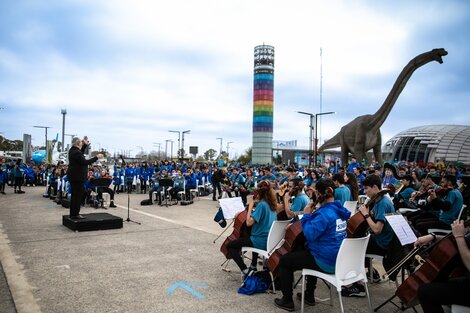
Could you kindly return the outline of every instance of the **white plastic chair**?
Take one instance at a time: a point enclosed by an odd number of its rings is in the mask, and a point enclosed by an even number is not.
[[[451,307],[451,312],[454,313],[470,313],[470,307],[469,307],[458,305],[453,304]]]
[[[267,240],[267,250],[263,250],[252,247],[242,247],[241,251],[244,258],[244,252],[251,252],[257,253],[262,256],[266,261],[272,253],[283,244],[286,228],[291,221],[287,220],[285,221],[274,221],[270,229]],[[270,273],[273,288],[273,292],[275,292],[274,278],[271,272]]]
[[[364,282],[370,312],[372,312],[372,307],[369,293],[367,285],[367,277],[365,271],[364,262],[365,254],[370,235],[360,238],[350,238],[344,239],[339,250],[336,262],[335,274],[329,274],[309,269],[302,269],[302,287],[301,310],[302,313],[304,312],[305,282],[307,275],[315,276],[323,280],[336,287],[339,297],[341,312],[344,312],[341,293],[341,287],[360,281]],[[330,303],[332,306],[332,288],[330,288]]]
[[[358,201],[345,201],[343,206],[351,212],[351,214],[355,214],[356,212],[357,205]]]
[[[198,180],[195,182],[197,183],[195,189],[190,189],[190,194],[192,198],[193,198],[197,197],[200,201],[199,192],[199,185],[200,187]]]

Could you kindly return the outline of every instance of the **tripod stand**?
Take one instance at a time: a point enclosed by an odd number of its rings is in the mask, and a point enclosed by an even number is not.
[[[128,212],[127,219],[124,221],[128,222],[132,222],[136,224],[141,225],[141,223],[130,219],[130,194],[132,190],[132,183],[130,186],[130,189],[128,185],[127,195],[128,193],[128,209],[127,214]]]

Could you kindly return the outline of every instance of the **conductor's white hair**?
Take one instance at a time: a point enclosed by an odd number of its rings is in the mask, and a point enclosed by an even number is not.
[[[78,145],[76,144],[80,143],[81,139],[78,137],[73,137],[72,141],[72,145]]]

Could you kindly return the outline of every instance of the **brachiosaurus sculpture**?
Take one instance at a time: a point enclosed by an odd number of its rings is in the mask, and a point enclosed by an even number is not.
[[[373,148],[375,160],[382,164],[382,153],[381,149],[382,141],[380,128],[388,116],[400,94],[414,71],[420,67],[432,61],[436,61],[442,64],[443,62],[442,57],[449,53],[441,47],[419,55],[412,59],[403,69],[396,80],[390,92],[382,105],[376,113],[372,115],[368,114],[357,117],[346,125],[333,137],[327,141],[319,148],[319,152],[332,148],[341,147],[341,159],[343,167],[348,164],[348,154],[352,153],[360,163],[366,156],[366,152]]]

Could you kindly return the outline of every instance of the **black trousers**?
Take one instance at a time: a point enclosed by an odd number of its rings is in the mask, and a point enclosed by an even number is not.
[[[308,250],[304,249],[300,249],[288,253],[284,255],[280,258],[279,269],[279,276],[281,283],[281,289],[283,294],[283,298],[292,302],[293,290],[294,272],[299,270],[306,269],[310,269],[320,271],[322,271],[317,264],[314,258]],[[306,293],[309,297],[314,295],[314,291],[316,287],[317,282],[317,278],[313,276],[307,276]]]
[[[447,282],[437,282],[421,285],[418,289],[418,298],[421,304],[424,313],[444,313],[442,305],[456,304],[470,307],[470,298],[468,295],[470,288],[470,279],[462,277],[450,280]]]
[[[227,245],[228,251],[230,255],[235,262],[237,264],[241,271],[245,270],[247,267],[245,263],[244,264],[243,259],[241,255],[241,248],[244,247],[253,247],[253,243],[251,241],[249,237],[244,237],[229,242]],[[253,253],[251,264],[252,267],[256,267],[257,263],[258,254],[257,253]]]
[[[436,217],[433,218],[421,219],[416,222],[416,230],[423,236],[428,234],[428,229],[432,228],[445,229],[450,230],[452,226],[441,221]]]
[[[74,182],[70,181],[71,193],[70,214],[70,216],[75,216],[79,215],[82,198],[84,194],[84,182],[78,182],[80,181]]]
[[[107,187],[98,187],[97,189],[98,197],[99,199],[103,199],[103,193],[109,193],[110,195],[110,201],[114,201],[114,197],[115,193],[111,188]]]
[[[216,200],[217,190],[219,194],[218,198],[220,199],[222,195],[222,191],[221,186],[219,182],[213,182],[213,200]]]

